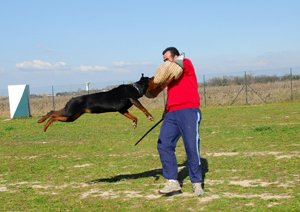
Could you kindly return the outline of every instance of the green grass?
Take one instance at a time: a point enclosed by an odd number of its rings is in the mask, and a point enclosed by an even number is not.
[[[45,134],[42,130],[43,126],[36,123],[37,117],[26,119],[6,120],[0,117],[0,211],[56,211],[63,210],[86,211],[121,211],[134,210],[155,211],[197,211],[202,209],[206,211],[242,211],[246,210],[261,211],[271,210],[276,211],[295,211],[300,209],[300,102],[290,102],[252,106],[210,107],[202,108],[203,118],[201,125],[201,155],[208,168],[205,179],[205,196],[198,198],[192,196],[191,184],[185,166],[186,158],[182,141],[178,143],[176,155],[180,166],[179,176],[183,183],[183,194],[172,197],[162,197],[156,192],[164,181],[161,173],[161,166],[155,143],[159,133],[159,127],[153,130],[137,147],[133,145],[161,116],[161,110],[150,110],[156,119],[153,123],[148,121],[142,113],[136,110],[131,111],[140,118],[137,129],[132,129],[131,121],[116,113],[83,116],[73,123],[65,123],[55,122]]]

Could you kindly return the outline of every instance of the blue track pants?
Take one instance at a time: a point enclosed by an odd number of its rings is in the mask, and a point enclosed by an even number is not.
[[[166,113],[160,132],[157,149],[159,153],[162,165],[164,178],[177,180],[178,174],[178,167],[175,153],[175,149],[177,144],[178,139],[182,136],[187,156],[188,168],[190,179],[192,183],[201,182],[203,181],[202,177],[202,173],[200,157],[200,146],[199,127],[201,119],[201,111],[198,109],[183,109]]]

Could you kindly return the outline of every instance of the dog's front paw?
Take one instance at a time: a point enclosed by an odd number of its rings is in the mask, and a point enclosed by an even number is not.
[[[154,119],[152,115],[149,115],[148,118],[150,121],[154,121]]]
[[[137,126],[137,121],[133,121],[132,123],[132,127],[135,129]]]

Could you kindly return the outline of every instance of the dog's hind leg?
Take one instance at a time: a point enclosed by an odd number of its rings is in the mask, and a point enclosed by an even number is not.
[[[37,122],[37,123],[41,123],[48,119],[48,118],[53,116],[54,115],[62,115],[64,113],[64,109],[63,109],[56,111],[52,111],[48,112],[45,116],[41,117]]]
[[[55,121],[57,121],[57,118],[51,117],[46,123],[44,126],[44,132],[46,132],[49,126]]]
[[[71,116],[64,116],[53,114],[52,116],[45,125],[44,128],[44,132],[46,132],[48,128],[52,123],[56,121],[67,122],[72,122],[81,116],[84,113],[77,113]]]
[[[51,111],[44,116],[40,118],[37,122],[37,123],[41,123],[48,119],[54,112],[55,111]]]
[[[119,112],[121,113],[121,114],[130,119],[133,121],[132,124],[133,128],[136,128],[137,126],[137,119],[134,115],[130,113],[126,110],[126,111]]]
[[[136,99],[129,98],[129,99],[133,105],[134,105],[139,109],[146,115],[148,119],[152,121],[154,120],[153,117],[141,103]]]

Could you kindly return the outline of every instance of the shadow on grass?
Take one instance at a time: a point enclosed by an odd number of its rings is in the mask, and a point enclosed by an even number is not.
[[[131,174],[118,175],[108,178],[102,178],[94,180],[87,182],[89,184],[93,184],[97,183],[106,182],[112,183],[124,180],[135,179],[152,177],[156,179],[154,180],[157,181],[162,175],[162,169],[155,169],[151,170],[139,173]],[[179,164],[178,163],[178,168],[183,167],[178,173],[178,180],[182,185],[182,183],[187,176],[188,178],[188,172],[187,161],[183,162],[185,163]],[[205,175],[208,171],[208,163],[207,159],[203,158],[201,158],[201,162],[203,177],[203,183],[205,179]],[[203,185],[204,187],[204,182]]]
[[[188,175],[189,177],[188,173],[188,169],[187,162],[186,160],[183,164],[184,168],[179,171],[178,174],[178,180],[182,187],[183,183],[183,182]],[[208,171],[209,171],[208,166],[208,160],[204,158],[199,159],[201,160],[202,173],[202,177],[203,181],[202,186],[204,189],[205,181],[205,176]],[[180,167],[179,164],[178,166]]]

